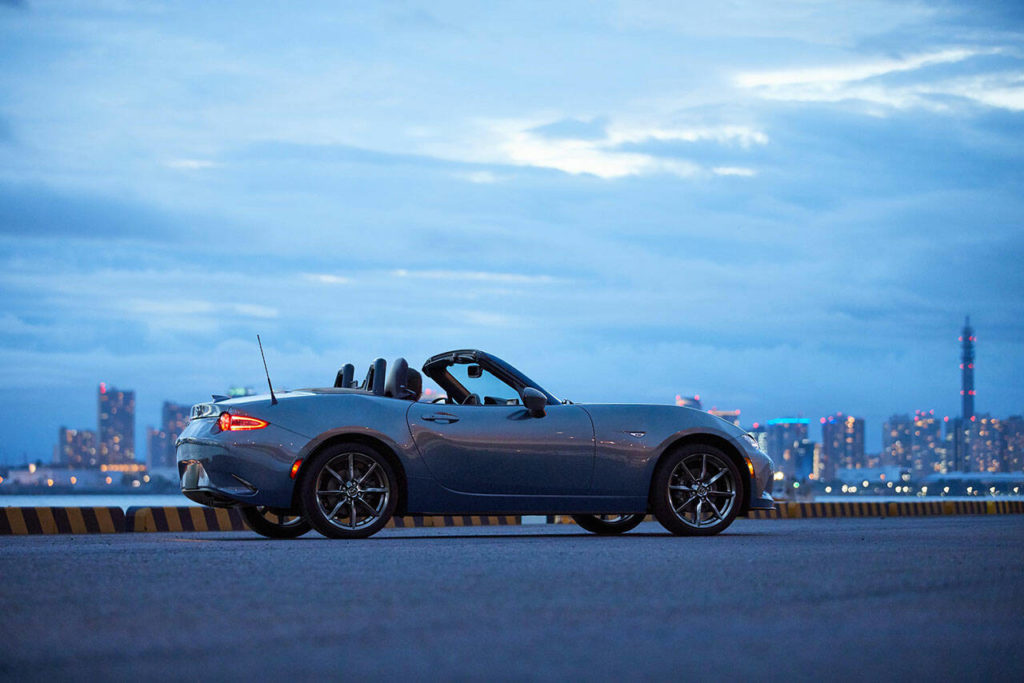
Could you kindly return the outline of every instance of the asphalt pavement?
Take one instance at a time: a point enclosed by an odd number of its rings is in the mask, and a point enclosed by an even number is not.
[[[1024,680],[1024,516],[793,520],[738,520],[723,536],[676,539],[651,522],[622,537],[596,537],[571,525],[387,530],[366,541],[330,541],[313,534],[295,541],[266,541],[250,533],[136,534],[0,538],[0,678],[5,680],[100,679],[187,680],[453,680],[819,679],[862,680],[891,679]]]

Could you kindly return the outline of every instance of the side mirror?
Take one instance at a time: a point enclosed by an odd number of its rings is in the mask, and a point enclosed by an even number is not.
[[[525,387],[521,393],[521,397],[531,416],[539,418],[545,416],[545,408],[547,404],[547,399],[543,393],[532,387]]]

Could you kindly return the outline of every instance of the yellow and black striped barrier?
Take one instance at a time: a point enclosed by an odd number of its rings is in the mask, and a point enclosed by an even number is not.
[[[178,507],[130,507],[127,512],[126,532],[176,532],[207,531],[235,531],[247,529],[237,509],[187,506]]]
[[[759,519],[793,519],[859,517],[933,516],[940,515],[977,515],[1024,514],[1024,501],[996,501],[992,500],[960,501],[931,501],[877,502],[858,501],[842,502],[777,502],[775,511],[753,510],[748,513],[748,518]]]
[[[175,507],[130,507],[126,513],[117,507],[0,507],[0,535],[168,532],[239,531],[247,529],[238,510],[189,506]],[[932,501],[882,502],[855,501],[819,503],[778,501],[774,510],[751,510],[746,516],[751,519],[793,519],[959,515],[985,515],[1024,514],[1024,501],[981,500],[977,501]],[[388,528],[467,527],[520,525],[523,517],[516,515],[411,515],[392,518],[387,524]],[[548,523],[574,523],[569,515],[555,515],[547,517]],[[644,521],[654,521],[649,514]]]
[[[436,515],[432,516],[410,515],[411,516],[394,517],[386,524],[387,528],[440,527],[491,526],[521,525],[521,516],[513,515]]]
[[[0,507],[0,535],[118,533],[125,532],[125,514],[120,507]]]

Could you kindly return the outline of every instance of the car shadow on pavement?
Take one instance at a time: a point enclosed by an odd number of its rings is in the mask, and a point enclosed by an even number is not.
[[[485,533],[474,534],[460,533],[420,534],[415,535],[382,533],[366,539],[339,540],[343,542],[374,541],[401,541],[414,540],[419,541],[442,540],[516,539],[589,538],[596,542],[630,539],[653,538],[669,539],[673,538],[697,540],[701,537],[675,537],[668,532],[656,533],[628,533],[620,535],[599,535],[586,532],[576,533]],[[211,534],[204,533],[186,537],[176,536],[167,540],[182,542],[220,542],[224,543],[243,542],[331,541],[336,540],[313,534],[296,539],[271,539],[256,535],[240,537],[236,536],[210,538]],[[707,538],[754,537],[766,535],[762,533],[737,532],[727,532]]]

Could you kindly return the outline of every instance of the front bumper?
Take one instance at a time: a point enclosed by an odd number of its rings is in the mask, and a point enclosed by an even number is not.
[[[749,509],[755,510],[774,510],[775,508],[774,501],[772,495],[765,490],[761,495],[756,497],[752,496],[750,502]]]
[[[745,446],[746,454],[753,468],[752,488],[749,502],[748,509],[765,510],[771,510],[775,508],[772,493],[774,478],[774,464],[769,456],[763,452]]]

